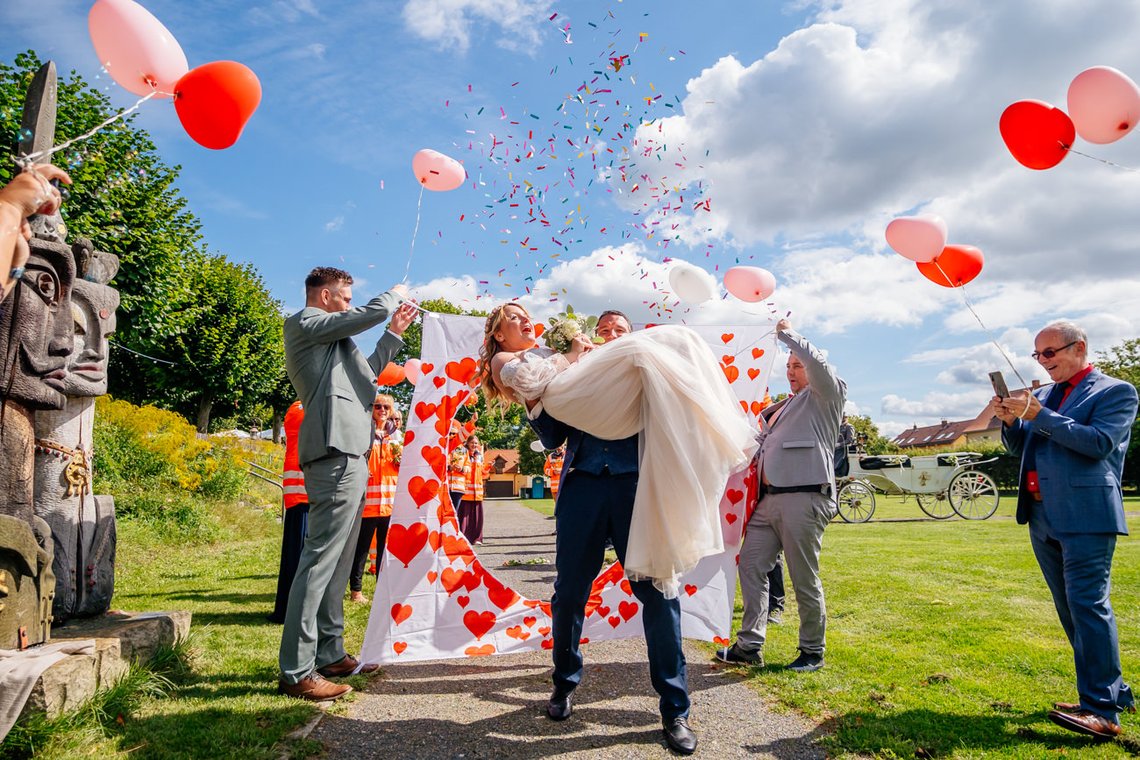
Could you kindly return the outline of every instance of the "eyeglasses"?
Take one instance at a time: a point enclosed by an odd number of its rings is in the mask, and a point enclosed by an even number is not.
[[[1039,352],[1037,351],[1032,352],[1031,357],[1035,360],[1042,358],[1049,360],[1053,359],[1058,353],[1067,349],[1075,345],[1078,341],[1074,341],[1057,349],[1049,348]]]
[[[374,404],[373,409],[385,409],[392,410],[394,406],[386,404]]]

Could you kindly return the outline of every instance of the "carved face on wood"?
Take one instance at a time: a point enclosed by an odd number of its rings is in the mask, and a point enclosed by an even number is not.
[[[32,240],[32,253],[23,277],[6,300],[0,318],[0,395],[32,409],[59,409],[64,405],[63,381],[67,373],[68,358],[73,350],[74,321],[71,309],[71,294],[75,278],[75,263],[70,249],[62,245]]]
[[[72,289],[71,310],[74,326],[73,348],[68,363],[66,376],[62,379],[61,390],[65,395],[88,397],[105,395],[108,385],[107,370],[109,349],[108,338],[116,330],[116,313],[120,300],[118,291],[106,285],[77,278]]]

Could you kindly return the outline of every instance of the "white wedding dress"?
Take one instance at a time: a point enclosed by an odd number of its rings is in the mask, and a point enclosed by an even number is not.
[[[540,400],[547,414],[600,439],[619,440],[640,433],[640,472],[624,569],[629,580],[649,580],[669,598],[678,597],[681,575],[694,567],[703,557],[724,551],[719,505],[730,474],[747,466],[756,448],[755,432],[708,345],[694,331],[678,326],[659,326],[622,337],[595,349],[571,366],[563,356],[544,348],[532,349],[502,367],[500,379],[523,400]]]

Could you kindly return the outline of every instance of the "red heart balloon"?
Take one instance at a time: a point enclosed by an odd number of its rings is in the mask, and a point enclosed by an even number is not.
[[[1062,110],[1042,101],[1025,100],[1014,103],[1005,109],[999,121],[999,130],[1007,147],[1016,160],[1028,168],[1042,170],[1055,166],[1064,159],[1076,136],[1075,126],[1069,116]]]
[[[971,281],[981,272],[984,262],[983,252],[976,247],[965,245],[947,245],[941,254],[932,261],[916,263],[917,268],[926,278],[939,285],[950,288],[958,287]]]
[[[217,61],[194,68],[179,79],[175,87],[175,107],[181,123],[190,137],[205,148],[222,149],[232,146],[239,138],[247,122],[259,105],[262,93],[258,77],[247,67],[234,61]]]

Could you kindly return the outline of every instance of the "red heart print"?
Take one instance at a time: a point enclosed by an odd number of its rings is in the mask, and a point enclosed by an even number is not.
[[[396,624],[398,625],[410,617],[413,611],[411,606],[398,603],[392,606],[391,613],[392,617]]]
[[[551,627],[545,626],[538,629],[539,634],[544,637],[548,635],[551,631]]]
[[[426,574],[427,580],[431,583],[435,583],[438,577],[438,573],[435,571],[430,571]]]
[[[421,362],[421,371],[422,375],[426,376],[430,374],[434,369],[434,364]]]
[[[434,552],[438,552],[442,541],[442,534],[438,531],[431,531],[429,534],[428,542]]]
[[[764,407],[762,403],[757,401],[752,401],[750,407],[750,409],[753,415],[757,415],[758,416]]]
[[[580,639],[580,645],[584,645],[589,643],[590,639],[588,637],[584,637]]]
[[[414,412],[422,423],[435,414],[436,408],[436,404],[421,401],[415,405]]]
[[[727,513],[725,516],[726,521],[730,524],[734,524],[738,517],[735,513]]]
[[[423,549],[427,543],[429,530],[424,523],[414,523],[407,526],[400,524],[392,525],[389,530],[387,540],[387,550],[407,567],[410,563]]]
[[[697,586],[690,584],[686,584],[684,588],[687,595],[692,596],[697,592],[698,588]]]
[[[429,445],[425,445],[420,449],[424,459],[429,465],[436,476],[442,480],[445,475],[447,458],[444,452],[440,447]]]
[[[533,616],[527,616],[523,618],[523,622],[528,628],[532,628],[535,624],[537,622],[537,618]]]
[[[757,359],[764,355],[765,350],[760,348],[753,348],[751,352],[753,358]]]
[[[629,581],[624,578],[620,583],[620,587],[627,595],[632,596],[632,588]]]
[[[448,362],[445,367],[445,373],[447,377],[462,384],[466,384],[474,376],[477,371],[477,365],[474,359],[470,357],[466,357],[458,362]]]
[[[504,585],[491,575],[487,574],[483,578],[483,583],[487,587],[489,600],[497,607],[504,612],[522,597],[512,589]]]
[[[464,624],[477,640],[492,629],[497,620],[497,616],[492,611],[477,612],[472,610],[466,612],[463,617]]]
[[[544,639],[541,643],[542,649],[547,650],[553,650],[553,641],[550,639]]]
[[[713,636],[713,642],[723,646],[727,646],[731,644],[731,641],[727,638],[717,636]]]
[[[470,596],[466,595],[462,595],[457,597],[457,601],[460,606],[464,608],[469,604],[470,600]]]
[[[758,376],[760,374],[760,370],[755,368],[751,368],[747,370],[747,374],[750,380],[755,380]]]
[[[723,343],[728,344],[734,339],[735,335],[734,333],[725,333],[720,336]]]
[[[397,655],[402,654],[407,648],[408,644],[404,641],[395,641],[392,646]]]
[[[735,357],[731,355],[722,355],[722,362],[726,365],[731,365],[735,362]]]
[[[524,632],[521,626],[516,625],[506,629],[505,633],[510,637],[523,641],[530,637],[530,632]]]
[[[446,377],[438,376],[431,379],[433,383],[437,389],[443,386],[446,382]]]
[[[725,494],[731,503],[735,504],[743,499],[744,495],[743,491],[736,489],[728,489]]]
[[[415,438],[415,432],[411,430],[407,430],[404,435],[404,441],[403,445],[408,446]]]
[[[464,583],[466,576],[470,574],[465,570],[456,570],[449,567],[444,569],[440,577],[441,584],[449,595],[465,585]]]
[[[610,625],[615,628],[623,621],[619,615],[615,615],[607,618]]]
[[[740,373],[738,368],[734,366],[729,366],[721,365],[725,375],[730,384],[736,381]]]
[[[627,621],[633,617],[637,612],[640,606],[635,602],[622,601],[619,605],[618,610],[622,618]]]
[[[442,547],[449,560],[453,562],[457,559],[462,559],[466,566],[470,566],[475,559],[475,556],[468,542],[464,538],[445,535],[442,540]]]
[[[408,491],[419,508],[420,506],[434,498],[437,494],[439,490],[439,480],[426,480],[420,476],[413,476],[408,483]]]
[[[467,656],[475,657],[478,656],[489,656],[494,654],[496,648],[491,643],[476,647],[476,646],[467,647],[464,651]]]

